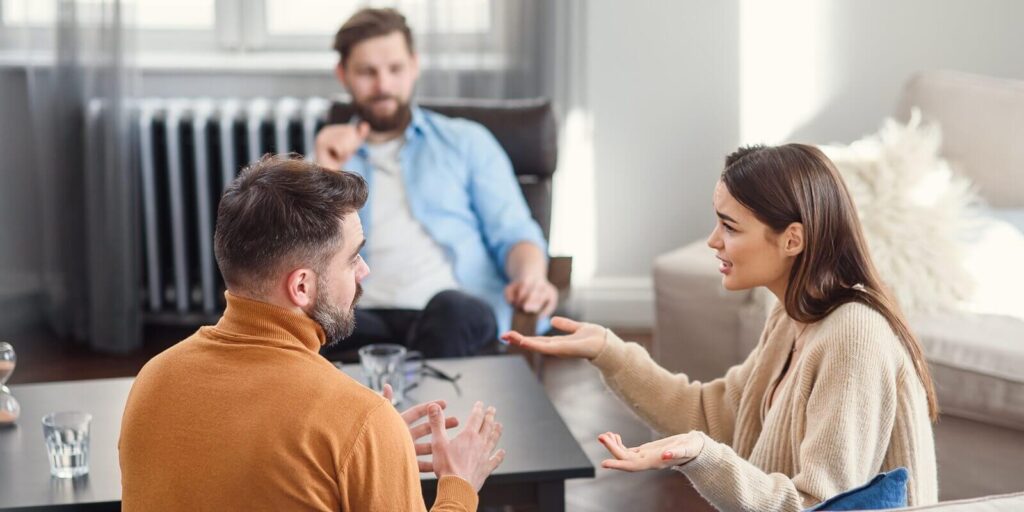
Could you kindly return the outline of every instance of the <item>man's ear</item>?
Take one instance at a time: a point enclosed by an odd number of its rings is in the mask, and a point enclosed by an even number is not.
[[[788,226],[782,235],[781,239],[783,244],[782,249],[786,256],[795,256],[799,254],[804,250],[805,244],[805,233],[803,223],[795,222]]]
[[[289,273],[286,278],[286,296],[292,304],[300,308],[306,308],[314,302],[317,291],[316,288],[316,274],[312,269],[306,268],[298,268]]]

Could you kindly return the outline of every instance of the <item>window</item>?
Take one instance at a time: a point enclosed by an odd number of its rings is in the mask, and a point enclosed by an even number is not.
[[[124,19],[132,21],[131,25],[138,28],[138,47],[144,52],[181,52],[216,51],[220,52],[285,51],[330,52],[332,37],[346,18],[363,6],[395,7],[405,14],[416,35],[418,47],[426,53],[437,54],[456,53],[470,48],[476,51],[500,48],[503,32],[501,24],[494,21],[501,15],[502,3],[487,0],[122,0]],[[53,0],[0,0],[0,49],[24,47],[33,39],[47,47],[53,44],[43,35],[53,26],[58,2]],[[110,0],[72,0],[78,18],[85,26],[112,18],[114,2]]]
[[[302,35],[311,33],[333,35],[344,20],[364,5],[396,7],[404,14],[417,34],[437,33],[456,34],[486,34],[491,26],[489,1],[483,0],[409,0],[394,2],[366,2],[355,0],[265,0],[266,32],[272,36]]]
[[[261,4],[259,9],[251,8],[252,15],[246,22],[246,45],[251,49],[317,51],[331,48],[333,36],[344,21],[358,9],[367,6],[397,8],[405,15],[415,35],[418,48],[431,54],[456,53],[471,48],[476,51],[498,48],[502,34],[494,20],[501,3],[488,0],[409,0],[387,1],[345,0],[256,0],[251,4]]]
[[[219,0],[124,0],[121,4],[121,18],[139,30],[136,42],[142,51],[199,51],[217,48],[216,30],[217,26],[216,7]],[[30,48],[44,50],[51,49],[53,44],[52,30],[55,24],[58,2],[53,0],[0,0],[0,49]],[[75,18],[84,27],[110,24],[115,15],[115,2],[108,0],[76,0],[67,4],[73,6]]]
[[[214,10],[215,0],[130,0],[123,3],[129,17],[134,17],[139,27],[144,29],[165,30],[211,30],[214,26]],[[56,2],[52,1],[7,0],[2,2],[0,19],[5,27],[22,27],[29,28],[50,26],[56,18]],[[77,5],[84,20],[88,20],[90,16],[101,16],[113,6],[112,2],[101,0],[80,0]]]

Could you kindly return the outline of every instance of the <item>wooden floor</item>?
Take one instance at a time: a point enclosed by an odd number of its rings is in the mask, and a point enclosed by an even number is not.
[[[652,432],[611,394],[604,386],[597,371],[585,361],[547,358],[543,366],[543,383],[555,406],[597,469],[597,478],[568,481],[566,488],[566,510],[582,512],[617,511],[667,511],[712,510],[681,475],[671,471],[627,473],[601,469],[600,463],[607,453],[596,439],[599,434],[610,430],[621,434],[629,446],[652,440]],[[192,329],[146,329],[144,349],[134,354],[116,356],[100,354],[58,339],[44,331],[32,331],[17,335],[8,335],[4,340],[14,345],[18,355],[18,366],[8,384],[134,376],[149,358],[189,335]],[[625,339],[631,339],[650,347],[651,337],[650,331],[624,329],[615,331]]]

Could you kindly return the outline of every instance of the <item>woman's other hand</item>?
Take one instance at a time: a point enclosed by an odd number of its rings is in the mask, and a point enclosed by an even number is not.
[[[611,454],[615,458],[602,461],[602,467],[610,469],[633,472],[647,470],[656,470],[684,464],[698,456],[703,448],[705,438],[700,432],[693,431],[673,436],[650,442],[634,448],[628,448],[623,444],[620,435],[610,432],[599,435],[598,439]]]
[[[568,334],[560,336],[539,336],[527,337],[515,331],[508,331],[500,337],[511,344],[528,350],[559,357],[571,357],[593,359],[602,351],[606,342],[606,329],[600,325],[578,322],[562,317],[555,317],[550,321],[553,327]]]

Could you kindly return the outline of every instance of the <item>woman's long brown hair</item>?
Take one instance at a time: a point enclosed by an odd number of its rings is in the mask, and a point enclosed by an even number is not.
[[[805,248],[797,257],[792,268],[784,302],[787,314],[801,323],[818,322],[844,303],[861,302],[883,315],[908,352],[926,392],[931,421],[938,420],[938,407],[933,382],[919,342],[911,330],[895,299],[882,282],[870,257],[856,210],[845,184],[831,160],[816,147],[800,144],[774,146],[753,146],[742,148],[727,157],[721,180],[734,198],[778,234],[795,222],[802,223],[805,235]]]

